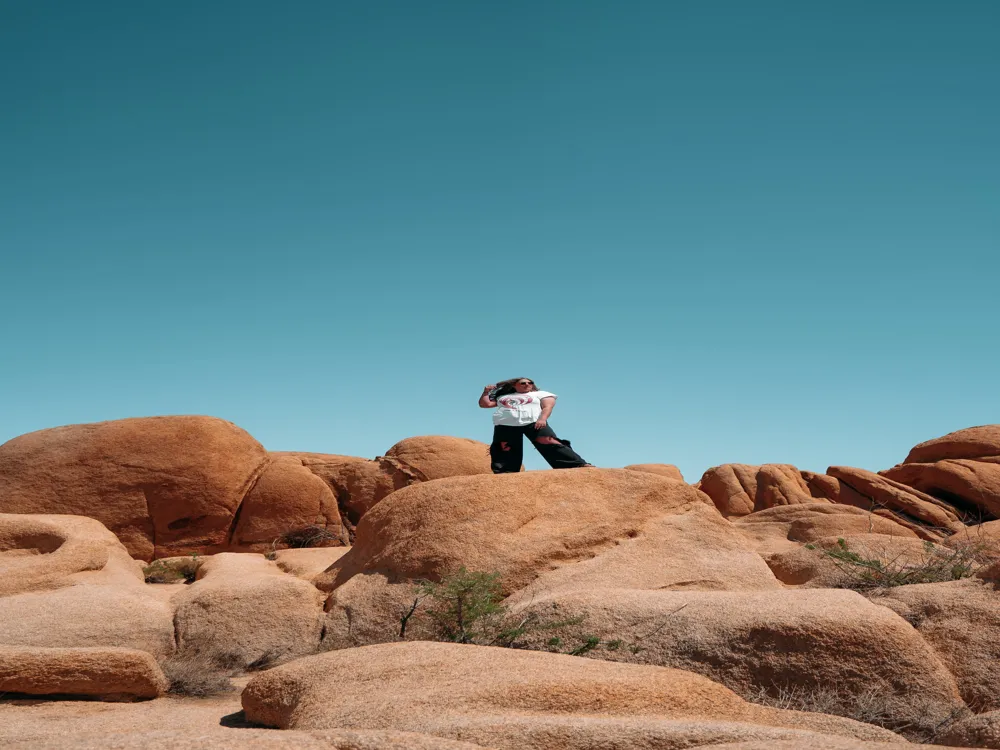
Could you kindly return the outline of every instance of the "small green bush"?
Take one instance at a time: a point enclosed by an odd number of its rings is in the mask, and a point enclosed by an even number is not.
[[[850,550],[845,540],[839,537],[835,548],[821,550],[822,555],[833,562],[845,576],[840,587],[862,591],[914,584],[952,581],[972,576],[978,568],[983,549],[979,544],[959,544],[952,548],[940,547],[929,541],[925,541],[923,553],[918,561],[903,561],[900,556],[890,559],[864,556]],[[814,545],[805,545],[810,549],[816,549]]]
[[[407,612],[400,614],[400,638],[405,638],[408,624],[415,617],[430,620],[432,636],[444,641],[515,648],[544,650],[582,656],[601,646],[602,640],[595,635],[571,633],[572,627],[580,625],[585,619],[581,616],[565,616],[555,603],[540,612],[512,613],[503,603],[502,588],[499,573],[472,572],[463,567],[438,582],[425,581],[420,583],[417,597]],[[606,644],[610,650],[621,648],[623,641],[614,639]]]
[[[193,553],[190,557],[183,560],[172,560],[168,562],[164,560],[156,560],[143,568],[145,583],[192,583],[196,578],[199,562],[197,553]]]
[[[423,613],[435,623],[438,632],[443,640],[460,643],[480,642],[496,632],[505,609],[501,603],[503,598],[498,573],[469,572],[463,565],[456,573],[438,582],[425,581],[420,585],[419,594],[431,603]]]

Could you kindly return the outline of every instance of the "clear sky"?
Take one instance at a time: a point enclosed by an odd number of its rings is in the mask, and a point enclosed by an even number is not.
[[[838,463],[879,470],[902,460],[911,445],[955,429],[1000,420],[1000,1],[802,0],[341,2],[0,0],[0,439],[55,425],[144,415],[202,413],[234,420],[268,447],[375,456],[406,436],[442,433],[490,440],[490,413],[475,406],[483,384],[524,375],[560,396],[551,425],[595,465],[675,462],[692,482],[709,466],[727,462],[786,462],[817,471]],[[526,445],[529,469],[545,466]]]

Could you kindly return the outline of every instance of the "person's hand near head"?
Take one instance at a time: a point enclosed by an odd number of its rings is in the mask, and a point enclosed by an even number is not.
[[[496,388],[496,384],[490,384],[485,386],[477,404],[482,408],[492,408],[497,406],[497,402],[490,398],[490,393]]]

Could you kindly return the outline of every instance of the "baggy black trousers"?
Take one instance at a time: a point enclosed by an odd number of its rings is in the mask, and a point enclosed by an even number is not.
[[[518,426],[495,425],[493,440],[490,447],[491,465],[493,473],[515,473],[520,471],[523,460],[523,445],[522,436],[527,436],[534,446],[553,469],[577,468],[587,465],[586,461],[579,456],[570,446],[569,441],[558,438],[552,428],[547,425],[537,430],[533,424]],[[539,442],[539,438],[549,438],[557,442]]]

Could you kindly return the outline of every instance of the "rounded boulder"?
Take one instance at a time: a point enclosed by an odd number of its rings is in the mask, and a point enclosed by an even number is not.
[[[122,541],[133,557],[146,559],[226,547],[232,519],[245,494],[267,462],[267,451],[247,433],[230,422],[206,416],[163,416],[64,426],[26,434],[0,445],[0,512],[84,515],[99,520]]]

